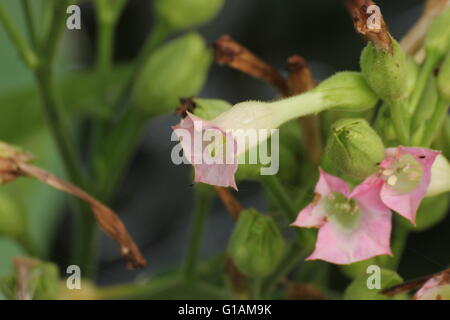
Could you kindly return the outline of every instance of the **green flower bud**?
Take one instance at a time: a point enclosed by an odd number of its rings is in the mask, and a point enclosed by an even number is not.
[[[0,193],[0,236],[4,236],[12,238],[17,240],[22,241],[26,239],[27,224],[25,212],[24,208],[13,198],[5,193]]]
[[[450,52],[449,52],[446,57],[440,68],[437,83],[440,96],[446,101],[450,102]],[[449,23],[450,25],[450,20]]]
[[[436,157],[436,158],[431,168],[431,180],[427,190],[426,197],[431,197],[443,193],[450,191],[450,165],[447,159],[441,154]]]
[[[341,119],[332,126],[332,133],[329,138],[326,146],[325,155],[327,162],[342,172],[350,176],[358,178],[364,178],[377,171],[377,164],[383,160],[384,156],[384,146],[381,139],[371,127],[365,119]]]
[[[157,50],[154,54],[150,56],[143,69],[137,81],[134,89],[132,93],[132,104],[136,107],[142,110],[149,116],[153,116],[169,112],[177,106],[180,97],[183,97],[196,95],[203,85],[205,81],[212,57],[202,37],[195,33],[191,33],[172,41]]]
[[[378,96],[384,100],[391,101],[406,97],[408,91],[406,79],[407,69],[407,65],[405,55],[399,44],[395,39],[392,38],[392,52],[387,51],[375,48],[372,43],[368,43],[362,52],[360,62],[362,72],[370,87],[375,91]]]
[[[371,269],[369,267],[364,275],[363,273],[355,279],[346,289],[344,295],[344,300],[402,300],[407,298],[406,294],[402,294],[390,297],[380,294],[380,290],[385,289],[403,282],[403,280],[396,272],[386,269],[378,269],[378,267]],[[376,288],[379,284],[379,289]]]
[[[168,25],[171,30],[175,31],[193,27],[207,22],[215,17],[222,7],[224,3],[224,0],[154,0],[154,7],[157,15],[162,21]]]
[[[323,98],[327,107],[323,109],[336,108],[352,111],[362,111],[374,107],[378,100],[378,98],[368,85],[361,73],[355,72],[339,72],[324,81],[315,88],[312,92],[319,92],[323,94]]]
[[[424,45],[426,50],[427,55],[432,56],[438,61],[444,58],[444,57],[448,52],[450,48],[450,8],[442,12],[430,25],[426,36]]]
[[[216,117],[220,114],[230,109],[232,105],[226,101],[217,99],[210,99],[194,98],[193,101],[195,104],[194,114],[199,117],[206,120],[210,120]]]
[[[272,272],[279,263],[283,255],[285,247],[284,239],[271,217],[260,214],[253,209],[249,209],[242,212],[231,236],[229,247],[230,254],[235,264],[241,272],[250,277],[260,278],[266,276]]]

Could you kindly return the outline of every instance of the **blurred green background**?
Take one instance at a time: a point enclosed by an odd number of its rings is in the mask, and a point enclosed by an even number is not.
[[[145,133],[124,179],[110,206],[119,213],[149,262],[143,271],[126,271],[114,243],[102,235],[100,246],[100,264],[96,274],[96,283],[103,285],[123,283],[177,266],[181,263],[186,248],[192,209],[192,190],[189,166],[174,166],[170,160],[170,151],[174,144],[170,139],[172,125],[178,121],[177,117],[169,115],[152,120]],[[307,60],[316,80],[321,80],[340,70],[358,70],[359,54],[365,43],[356,33],[342,1],[333,0],[313,1],[285,0],[228,0],[216,19],[199,29],[209,44],[222,35],[227,33],[284,73],[286,58],[293,54],[300,54]],[[34,86],[31,74],[22,64],[4,32],[0,30],[0,140],[20,145],[38,155],[38,164],[59,175],[64,175],[39,106],[40,101]],[[93,90],[96,81],[85,72],[93,68],[96,39],[95,18],[91,1],[82,1],[82,30],[66,31],[58,63],[59,85],[62,89],[67,114],[82,123],[76,134],[82,145],[88,148],[89,142],[83,132],[83,121],[91,114],[100,112]],[[34,181],[23,179],[7,186],[1,186],[0,191],[19,199],[25,208],[32,234],[32,240],[41,256],[58,263],[64,276],[65,266],[70,264],[69,251],[72,246],[71,240],[73,222],[62,195]],[[405,279],[432,273],[447,267],[450,260],[450,232],[450,215],[434,228],[410,236],[399,272]],[[250,99],[270,100],[277,96],[273,89],[238,72],[214,64],[200,96],[227,100],[232,103]],[[134,59],[153,23],[151,0],[129,0],[123,13],[116,37],[116,63],[125,64]],[[380,1],[378,3],[393,35],[399,39],[412,25],[420,14],[422,1],[418,0]],[[220,203],[216,200],[207,224],[202,256],[209,257],[225,249],[233,223]],[[252,206],[264,211],[268,206],[257,183],[243,183],[237,196],[245,206]],[[10,258],[23,253],[14,241],[0,238],[0,276],[11,270]],[[18,0],[0,0],[20,27],[25,30]],[[341,290],[350,282],[334,265],[331,280],[333,288]],[[36,0],[35,10],[41,10],[41,0]],[[120,74],[113,81],[120,81]]]

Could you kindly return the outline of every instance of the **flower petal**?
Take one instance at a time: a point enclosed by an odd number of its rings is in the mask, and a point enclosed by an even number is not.
[[[315,188],[315,192],[324,196],[332,192],[337,192],[341,193],[345,196],[348,197],[350,193],[347,183],[343,180],[327,173],[320,168],[319,169],[320,176]]]
[[[402,193],[392,188],[386,184],[383,187],[380,194],[382,200],[387,206],[415,224],[416,214],[418,208],[425,195],[431,179],[431,167],[436,158],[441,153],[439,152],[421,148],[398,147],[396,157],[400,157],[405,154],[410,154],[419,162],[422,167],[422,175],[421,180],[417,187],[409,193]]]
[[[433,277],[426,282],[418,292],[414,295],[413,300],[450,300],[450,268],[444,271]]]
[[[230,186],[237,190],[234,175],[237,169],[236,144],[231,134],[225,132],[221,129],[207,121],[188,113],[186,118],[177,125],[172,128],[177,136],[178,136],[186,158],[194,167],[195,171],[195,182],[202,182],[207,184],[226,187]],[[205,152],[208,146],[216,140],[211,140],[214,137],[223,137],[225,142],[221,146],[225,145],[227,154],[220,152],[216,156],[212,156]],[[211,136],[209,140],[205,138],[206,135]]]
[[[318,259],[337,264],[350,264],[359,261],[366,260],[375,256],[387,254],[391,255],[390,243],[391,225],[391,214],[388,208],[382,204],[379,198],[379,193],[381,186],[381,181],[374,184],[368,184],[356,189],[353,193],[353,197],[360,209],[360,215],[358,223],[351,229],[344,227],[333,220],[333,216],[320,228],[314,252],[306,260],[314,260]]]
[[[318,228],[322,226],[325,221],[326,212],[323,203],[322,199],[332,192],[337,192],[341,193],[345,196],[349,196],[349,190],[346,182],[338,178],[327,173],[320,168],[319,171],[320,176],[315,188],[315,197],[312,203],[299,212],[296,220],[292,224],[292,226],[311,228],[311,227]]]

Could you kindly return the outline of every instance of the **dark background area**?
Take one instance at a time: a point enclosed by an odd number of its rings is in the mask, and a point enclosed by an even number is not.
[[[102,236],[100,263],[97,278],[100,285],[120,283],[145,276],[180,264],[186,249],[192,209],[192,190],[189,166],[174,166],[170,160],[170,152],[174,143],[170,142],[171,126],[179,120],[174,116],[165,116],[153,120],[147,129],[122,186],[115,196],[113,207],[118,210],[149,261],[148,267],[144,271],[125,272],[114,243]],[[286,0],[227,0],[225,6],[217,18],[199,30],[210,44],[223,34],[228,34],[249,48],[284,73],[287,57],[293,54],[301,54],[308,62],[316,80],[324,79],[336,71],[347,70],[358,70],[359,54],[365,43],[363,39],[355,33],[343,1],[330,0],[314,1]],[[407,279],[441,270],[447,266],[450,259],[450,253],[446,251],[450,242],[450,216],[445,221],[430,230],[410,237],[400,269],[400,274]],[[270,87],[236,71],[215,65],[210,70],[209,79],[200,96],[225,99],[233,103],[250,99],[271,100],[277,95]],[[153,23],[151,0],[131,0],[123,15],[117,32],[116,57],[117,62],[127,62],[135,57]],[[394,1],[377,1],[394,37],[400,38],[420,15],[422,0],[398,0]],[[225,247],[232,227],[232,220],[217,200],[208,218],[202,256],[207,257],[219,252]],[[86,3],[82,8],[83,16],[83,32],[87,33],[89,40],[83,48],[84,63],[88,66],[92,63],[95,46],[95,24],[92,6]],[[262,210],[268,208],[258,184],[243,183],[237,196],[245,206],[252,206]],[[66,238],[70,228],[70,218],[67,214],[66,222],[61,229],[55,245],[55,258],[63,257],[68,244]],[[347,280],[338,272],[333,272],[333,284],[338,288],[344,286]]]

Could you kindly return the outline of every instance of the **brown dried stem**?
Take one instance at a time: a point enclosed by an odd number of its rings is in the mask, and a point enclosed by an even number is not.
[[[274,87],[285,96],[287,93],[287,87],[284,78],[272,67],[247,49],[247,48],[235,41],[229,35],[224,35],[213,44],[215,59],[217,63],[226,65],[263,81],[268,83]]]
[[[288,77],[287,84],[289,96],[303,93],[312,89],[316,86],[311,73],[304,59],[301,56],[295,55],[288,58]],[[300,127],[302,131],[302,135],[304,138],[305,147],[313,163],[318,164],[321,158],[323,150],[319,127],[319,121],[317,115],[309,115],[299,118]]]
[[[347,2],[347,7],[350,14],[353,20],[356,31],[366,37],[366,39],[372,43],[377,49],[392,53],[392,40],[387,28],[387,26],[380,11],[379,19],[380,24],[379,28],[373,27],[372,23],[369,27],[368,20],[374,13],[368,13],[367,10],[371,5],[375,5],[375,2],[368,0],[351,0]]]
[[[214,186],[214,189],[216,193],[230,214],[234,221],[237,221],[241,212],[243,211],[243,209],[241,205],[237,199],[225,188],[224,187]]]
[[[50,173],[40,168],[14,158],[0,158],[0,181],[3,183],[11,181],[20,176],[26,176],[35,178],[44,183],[54,188],[67,193],[85,202],[90,206],[101,229],[119,245],[121,254],[127,262],[127,268],[137,268],[145,266],[146,262],[139,249],[129,234],[125,226],[116,213],[84,191],[68,182],[58,178]]]

